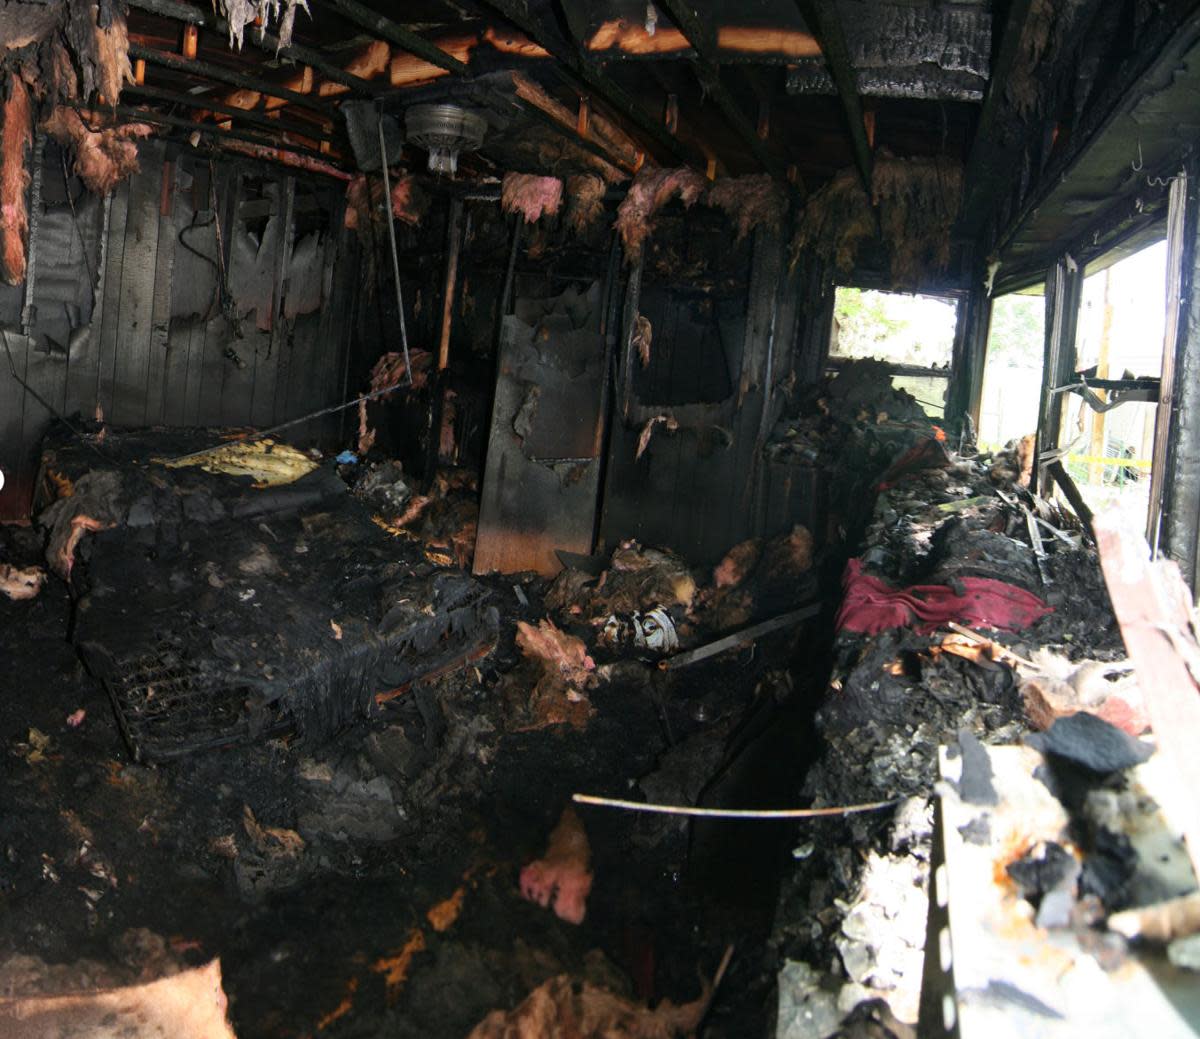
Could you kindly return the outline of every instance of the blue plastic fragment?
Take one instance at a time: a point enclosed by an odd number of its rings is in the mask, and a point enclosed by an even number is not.
[[[336,457],[336,462],[339,464],[356,464],[358,460],[357,455],[353,452],[349,450],[345,450]]]

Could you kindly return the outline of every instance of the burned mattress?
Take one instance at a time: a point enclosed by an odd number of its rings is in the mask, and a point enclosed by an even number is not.
[[[39,514],[47,529],[52,563],[83,517],[95,520],[67,568],[77,603],[72,637],[86,666],[106,685],[130,749],[140,759],[163,760],[199,750],[277,736],[318,740],[372,711],[377,696],[440,670],[490,644],[498,618],[483,586],[462,573],[438,570],[413,545],[379,528],[329,467],[320,466],[288,484],[258,488],[251,477],[163,467],[150,459],[181,447],[174,435],[143,432],[108,439],[109,460],[60,439],[46,448],[43,486],[62,493]]]

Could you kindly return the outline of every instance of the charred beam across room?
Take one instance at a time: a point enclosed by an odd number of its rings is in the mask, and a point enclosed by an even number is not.
[[[218,140],[239,141],[281,153],[291,153],[303,160],[312,160],[323,165],[321,169],[315,169],[311,164],[306,168],[314,168],[315,172],[328,172],[337,171],[342,178],[347,176],[341,169],[335,157],[320,152],[300,143],[293,142],[279,136],[269,137],[249,132],[223,128],[214,124],[205,124],[143,108],[123,105],[117,105],[99,112],[74,102],[70,107],[74,108],[84,116],[89,129],[106,128],[90,123],[90,118],[99,115],[113,117],[115,121],[108,125],[115,126],[125,122],[145,122],[210,136]],[[279,161],[288,162],[281,154]]]
[[[764,169],[776,176],[783,176],[784,167],[758,135],[757,129],[744,113],[722,79],[712,29],[702,23],[688,5],[690,0],[664,0],[664,5],[695,52],[697,74],[706,92],[715,101],[725,118],[741,138]]]
[[[383,92],[382,88],[329,62],[319,51],[295,43],[284,46],[280,40],[260,27],[252,26],[248,32],[252,42],[265,52],[309,66],[328,79],[366,96],[377,96]],[[131,6],[145,11],[224,34],[229,32],[228,23],[211,12],[177,0],[130,0]]]
[[[856,164],[869,197],[873,195],[872,180],[873,159],[855,73],[840,18],[832,0],[795,0],[806,23],[816,37],[841,101],[847,121]]]
[[[589,93],[606,104],[618,117],[630,121],[641,134],[675,159],[700,166],[704,165],[704,158],[669,132],[658,117],[647,112],[640,103],[580,52],[553,39],[529,13],[523,0],[482,0],[485,4],[502,15],[561,65],[570,79],[581,85],[583,93]],[[334,0],[340,4],[350,0]]]
[[[269,115],[224,104],[206,95],[189,94],[140,85],[126,85],[121,94],[182,107],[226,117],[218,122],[234,121],[270,130],[275,134],[288,133],[317,142],[333,141],[328,124],[306,123],[287,119],[277,115]],[[202,132],[210,128],[211,124],[195,121],[193,126]]]
[[[168,68],[176,72],[216,81],[276,98],[317,113],[327,118],[332,118],[336,110],[332,104],[319,98],[294,91],[284,86],[240,73],[197,59],[190,59],[141,45],[130,43],[129,52],[130,59],[138,59]]]
[[[991,201],[992,191],[1006,176],[1009,164],[997,161],[999,148],[995,138],[997,115],[1002,102],[1010,73],[1019,52],[1019,45],[1033,6],[1032,0],[1012,0],[1000,40],[976,130],[964,172],[964,189],[961,224],[964,231],[979,229]]]

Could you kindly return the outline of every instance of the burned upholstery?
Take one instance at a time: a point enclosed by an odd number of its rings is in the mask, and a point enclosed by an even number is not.
[[[78,599],[74,639],[88,668],[104,681],[132,749],[144,758],[167,758],[203,748],[283,734],[319,738],[370,712],[375,694],[396,688],[454,660],[493,630],[496,618],[479,585],[466,576],[439,572],[413,546],[382,531],[330,470],[323,467],[283,487],[256,489],[250,479],[188,468],[169,469],[148,459],[186,453],[211,433],[110,432],[104,442],[108,465],[83,445],[52,437],[43,457],[44,481],[64,496],[41,512],[53,547],[71,536],[82,516],[102,516],[82,550],[86,563],[71,570]]]

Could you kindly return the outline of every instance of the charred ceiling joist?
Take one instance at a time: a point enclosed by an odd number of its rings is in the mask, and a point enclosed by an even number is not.
[[[307,109],[327,118],[332,118],[336,110],[334,105],[315,96],[297,92],[286,87],[243,74],[203,60],[187,58],[137,44],[130,44],[129,53],[130,57],[165,67],[177,72],[199,76],[282,100]]]
[[[699,164],[704,160],[694,150],[669,132],[658,118],[648,113],[640,103],[577,49],[554,39],[529,13],[523,0],[482,0],[486,5],[498,12],[557,60],[568,77],[582,86],[585,93],[590,93],[613,109],[617,116],[633,123],[637,131],[656,145],[660,151],[684,162]]]
[[[309,66],[331,81],[341,84],[353,91],[369,96],[375,96],[382,92],[380,87],[339,67],[326,59],[318,50],[295,43],[284,45],[280,39],[260,27],[253,27],[249,34],[253,43],[264,52]],[[148,12],[227,35],[229,31],[228,22],[212,13],[180,0],[129,0],[131,6]]]
[[[746,116],[722,79],[715,51],[715,35],[711,26],[705,25],[691,8],[688,0],[664,0],[664,5],[695,51],[697,73],[705,90],[718,106],[726,119],[765,170],[775,175],[783,175],[783,165],[759,136],[756,128]]]
[[[859,174],[868,193],[872,191],[872,150],[868,137],[854,68],[852,64],[840,15],[832,0],[796,0],[802,15],[817,39],[844,109]]]

